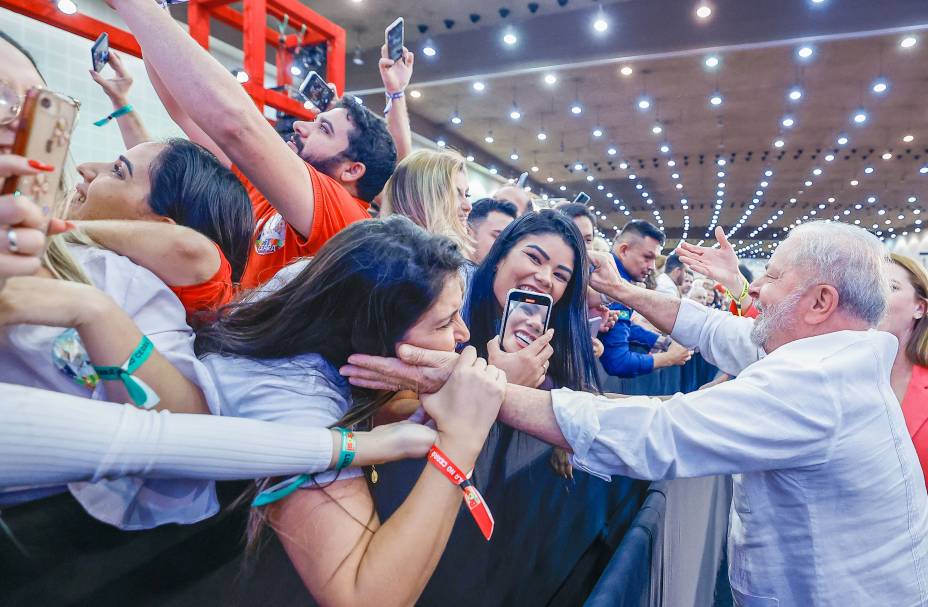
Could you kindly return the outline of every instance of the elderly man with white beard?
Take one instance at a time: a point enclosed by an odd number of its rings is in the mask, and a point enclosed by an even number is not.
[[[749,286],[761,314],[756,321],[709,309],[694,302],[672,298],[625,283],[607,255],[598,258],[592,286],[638,311],[684,346],[698,347],[703,356],[736,379],[711,388],[662,400],[643,396],[611,399],[567,390],[545,392],[509,385],[499,420],[573,452],[573,466],[606,479],[615,474],[653,480],[733,474],[734,493],[729,534],[729,578],[737,606],[819,606],[928,605],[928,503],[923,476],[899,406],[890,386],[890,371],[897,347],[894,336],[873,330],[886,308],[885,252],[876,238],[862,229],[839,223],[814,222],[793,230],[772,256],[766,272]],[[344,371],[357,386],[415,385],[421,391],[434,391],[448,374],[448,360],[437,354],[402,346],[399,360],[354,356]]]

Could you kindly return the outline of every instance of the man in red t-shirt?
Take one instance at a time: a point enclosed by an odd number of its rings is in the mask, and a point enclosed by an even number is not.
[[[171,116],[192,140],[205,146],[227,164],[235,166],[252,199],[256,222],[255,240],[241,284],[248,289],[263,283],[295,258],[314,254],[328,238],[352,222],[368,218],[368,204],[381,190],[396,164],[396,148],[385,122],[351,98],[342,99],[332,108],[319,114],[313,122],[294,122],[294,135],[285,143],[232,75],[203,49],[165,12],[154,3],[142,1],[121,1],[113,4],[142,47],[151,80]]]

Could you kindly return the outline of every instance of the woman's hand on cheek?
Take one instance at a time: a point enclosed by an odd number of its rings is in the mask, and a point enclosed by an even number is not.
[[[484,443],[490,428],[496,419],[506,391],[506,373],[476,356],[475,348],[467,347],[461,354],[449,379],[439,391],[434,394],[421,396],[422,404],[428,414],[437,424],[439,445],[457,464],[468,470],[472,466]]]
[[[550,344],[554,334],[553,328],[549,330],[527,347],[512,353],[501,351],[499,336],[493,338],[487,345],[489,363],[505,371],[509,382],[518,385],[534,388],[542,384],[546,376],[550,358],[553,354],[553,349]]]
[[[43,325],[78,328],[106,309],[108,304],[116,305],[105,295],[92,286],[57,279],[34,277],[16,277],[8,279],[0,293],[0,326],[19,324]]]

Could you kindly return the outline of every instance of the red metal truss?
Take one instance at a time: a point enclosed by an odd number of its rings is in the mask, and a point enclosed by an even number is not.
[[[312,119],[314,114],[297,101],[280,92],[263,87],[268,45],[277,50],[275,58],[279,86],[291,83],[289,67],[295,50],[301,41],[305,45],[325,43],[327,47],[326,79],[334,84],[339,93],[344,93],[345,75],[345,30],[296,0],[242,0],[242,11],[230,7],[236,0],[190,0],[188,7],[188,20],[190,35],[205,48],[209,49],[210,21],[215,19],[243,32],[244,69],[250,77],[244,88],[262,111],[265,105],[304,119]],[[80,13],[67,15],[57,9],[52,0],[0,0],[0,6],[94,41],[104,31],[108,32],[110,47],[140,57],[141,49],[130,32]],[[267,26],[268,15],[280,20],[287,16],[290,27],[299,30],[305,25],[305,33],[300,42],[294,34],[287,35],[282,41],[277,30]]]

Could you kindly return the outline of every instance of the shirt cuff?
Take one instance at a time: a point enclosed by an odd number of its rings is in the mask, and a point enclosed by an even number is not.
[[[700,334],[706,322],[708,314],[708,309],[692,300],[684,298],[680,301],[680,305],[673,329],[670,334],[673,339],[684,347],[693,348],[698,347],[700,338]]]
[[[581,392],[574,392],[566,388],[551,391],[552,406],[559,428],[573,451],[571,462],[575,467],[606,481],[611,481],[610,476],[596,470],[584,461],[599,431],[600,427],[596,404],[597,398],[592,394]]]

